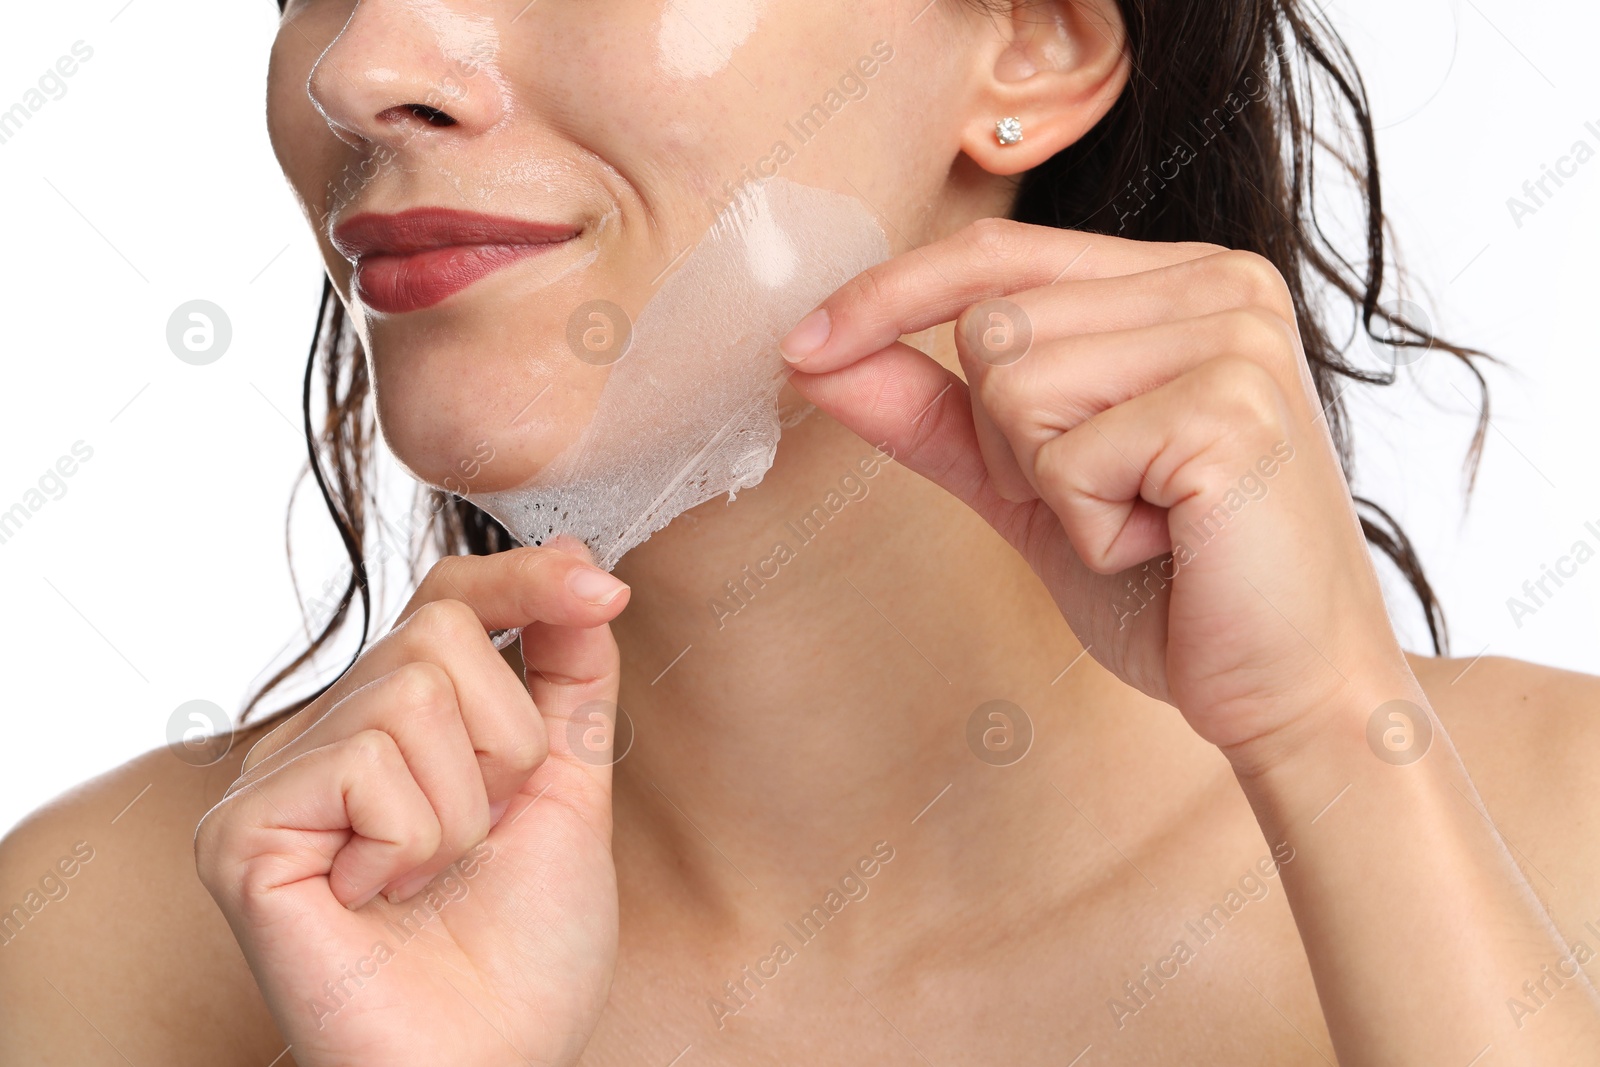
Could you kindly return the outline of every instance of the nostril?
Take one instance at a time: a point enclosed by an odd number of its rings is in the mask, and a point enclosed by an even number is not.
[[[439,109],[420,104],[407,104],[406,106],[413,115],[436,127],[446,127],[456,125],[458,121]]]

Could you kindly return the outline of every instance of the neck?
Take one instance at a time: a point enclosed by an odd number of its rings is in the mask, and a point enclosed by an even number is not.
[[[634,724],[633,745],[616,767],[617,853],[626,892],[630,862],[657,895],[672,881],[704,908],[738,914],[789,896],[800,900],[884,840],[904,859],[899,868],[924,867],[950,893],[967,891],[950,871],[994,885],[996,878],[1039,878],[1041,840],[1090,810],[1123,812],[1134,836],[1153,832],[1183,798],[1217,777],[1216,761],[1173,711],[1122,684],[1087,655],[1024,560],[966,507],[819,412],[785,431],[776,464],[757,488],[694,509],[630,554],[616,572],[633,587],[631,604],[613,626],[624,662],[620,702]],[[1110,849],[1049,865],[1051,880],[1092,882],[1097,869],[1121,862]],[[1024,757],[1006,751],[1007,729],[1024,736],[1029,722],[1035,735]],[[1001,699],[1027,716],[975,716],[980,706]],[[943,335],[930,348],[954,363]]]

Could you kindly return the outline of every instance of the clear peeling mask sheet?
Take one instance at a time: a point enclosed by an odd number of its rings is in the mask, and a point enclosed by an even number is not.
[[[585,543],[599,566],[610,571],[628,551],[689,509],[725,493],[731,501],[739,490],[756,486],[773,464],[781,431],[777,401],[788,372],[777,342],[807,313],[848,279],[889,257],[888,241],[870,209],[851,197],[773,177],[745,187],[628,325],[608,320],[603,310],[593,322],[620,354],[611,365],[594,411],[584,428],[531,480],[515,488],[465,495],[525,545],[538,545],[563,532]],[[573,327],[580,345],[584,323],[581,314]]]

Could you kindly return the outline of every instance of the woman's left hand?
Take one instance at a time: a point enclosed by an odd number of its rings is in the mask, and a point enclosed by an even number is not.
[[[791,382],[821,409],[973,507],[1029,561],[1087,650],[1123,680],[1177,707],[1199,734],[1226,753],[1268,842],[1289,844],[1294,864],[1279,869],[1339,1062],[1424,1063],[1492,1047],[1509,1063],[1576,1063],[1600,1043],[1600,998],[1587,986],[1530,1027],[1502,1008],[1506,993],[1571,953],[1500,838],[1398,645],[1302,349],[1288,287],[1264,258],[1211,246],[1142,243],[989,220],[861,274],[825,302],[826,319],[803,321],[785,342],[790,355],[805,353]],[[1407,702],[1420,745],[1396,760],[1375,747],[1368,725],[1390,700]],[[967,383],[898,338],[952,320]]]
[[[1300,342],[1290,290],[1264,257],[1209,245],[1146,243],[990,219],[872,268],[842,287],[785,339],[796,389],[830,415],[973,507],[1027,559],[1090,654],[1128,683],[1179,708],[1199,734],[1222,749],[1242,773],[1262,770],[1315,735],[1331,715],[1371,709],[1416,687],[1389,622],[1378,582]],[[966,382],[897,338],[952,320]]]

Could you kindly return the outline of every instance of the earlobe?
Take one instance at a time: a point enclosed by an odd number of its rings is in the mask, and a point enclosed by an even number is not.
[[[962,150],[984,170],[997,175],[1013,175],[1033,168],[1085,135],[1110,110],[1126,84],[1130,64],[1125,52],[1126,33],[1117,0],[1050,0],[1046,2],[1019,2],[1007,14],[995,16],[1001,39],[985,57],[980,89],[962,139]]]

